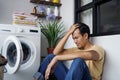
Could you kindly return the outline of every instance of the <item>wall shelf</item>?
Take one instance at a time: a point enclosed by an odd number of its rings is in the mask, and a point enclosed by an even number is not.
[[[48,6],[54,6],[55,8],[55,6],[59,7],[63,4],[59,3],[54,3],[50,1],[46,1],[38,0],[30,0],[31,3],[38,4],[42,4]],[[37,16],[39,18],[46,18],[46,14],[40,14],[35,12],[34,14],[34,12],[30,14]],[[61,19],[62,17],[61,16],[57,16],[56,19]]]
[[[61,3],[55,3],[48,1],[42,1],[32,0],[29,2],[37,4],[41,4],[53,6],[58,6],[58,7],[62,5]]]
[[[38,14],[32,13],[30,14],[34,15],[38,17],[45,18],[47,16],[44,14]],[[56,19],[61,19],[62,17],[61,16],[57,16]]]

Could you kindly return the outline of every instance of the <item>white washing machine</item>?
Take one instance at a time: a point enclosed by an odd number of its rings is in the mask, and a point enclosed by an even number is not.
[[[33,74],[38,70],[40,63],[40,55],[41,57],[40,48],[40,40],[41,42],[40,33],[40,29],[37,27],[20,26],[16,25],[0,24],[0,46],[1,54],[7,58],[8,60],[8,62],[5,67],[6,67],[7,72],[5,73],[4,74],[4,80],[33,80]]]

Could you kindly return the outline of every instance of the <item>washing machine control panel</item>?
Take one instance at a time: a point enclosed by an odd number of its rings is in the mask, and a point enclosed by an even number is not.
[[[40,33],[40,28],[36,27],[28,26],[14,25],[9,25],[11,24],[7,25],[9,24],[5,25],[7,24],[0,24],[0,32],[4,32],[13,33],[18,33],[31,34],[40,34],[41,32]],[[1,28],[1,26],[2,26],[2,27]]]
[[[21,27],[17,28],[17,33],[22,33],[35,34],[40,34],[40,29],[37,27],[29,27],[28,29],[28,26],[19,26]]]

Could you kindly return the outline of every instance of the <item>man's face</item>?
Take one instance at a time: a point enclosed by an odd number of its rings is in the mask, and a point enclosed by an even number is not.
[[[77,29],[73,32],[72,37],[75,43],[79,49],[84,49],[84,48],[86,44],[86,39],[85,35],[82,36],[79,31],[79,29]]]

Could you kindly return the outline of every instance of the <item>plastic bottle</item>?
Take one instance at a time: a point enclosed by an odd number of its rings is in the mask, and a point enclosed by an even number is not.
[[[36,15],[37,14],[37,10],[36,5],[33,9],[33,13]]]
[[[54,10],[54,15],[57,16],[58,16],[59,13],[57,5]]]
[[[49,15],[51,12],[51,8],[49,6],[46,10],[46,15]]]

